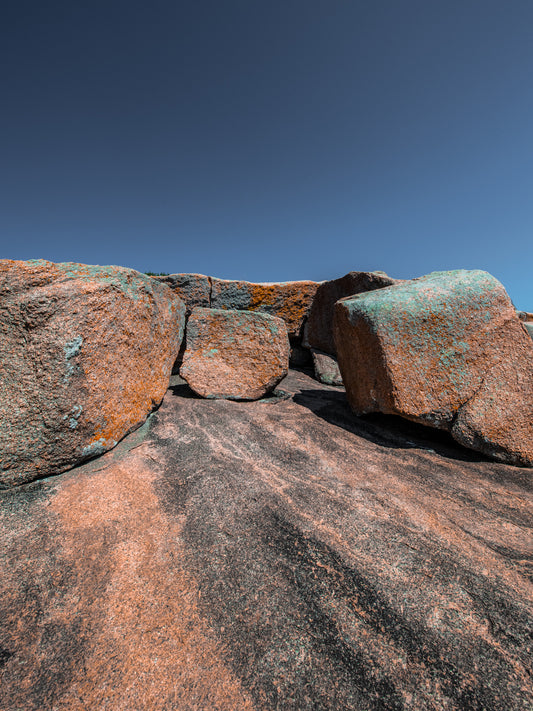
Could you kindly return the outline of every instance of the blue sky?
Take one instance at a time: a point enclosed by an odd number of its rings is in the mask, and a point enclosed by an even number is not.
[[[442,2],[403,0],[291,0],[263,2],[252,0],[141,1],[35,2],[21,0],[3,7],[0,28],[0,67],[2,87],[0,185],[0,257],[126,265],[142,271],[192,272],[252,280],[329,279],[353,270],[383,269],[393,276],[407,278],[442,269],[482,267],[503,281],[517,307],[533,311],[532,265],[533,261],[533,1],[449,0]]]

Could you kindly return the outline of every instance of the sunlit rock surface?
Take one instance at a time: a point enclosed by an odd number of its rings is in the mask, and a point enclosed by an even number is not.
[[[335,308],[335,335],[339,364],[349,401],[356,413],[380,412],[398,415],[449,431],[460,443],[509,463],[533,466],[533,345],[503,286],[487,272],[458,270],[447,272],[435,272],[421,278],[338,301]]]
[[[71,471],[0,494],[0,707],[4,711],[83,711],[262,710],[372,709],[522,711],[532,709],[530,632],[532,627],[531,562],[532,470],[505,465],[459,447],[445,433],[389,416],[353,417],[342,390],[321,385],[303,373],[292,372],[279,386],[293,398],[275,395],[255,403],[200,399],[176,379],[158,411],[139,429],[106,454]]]
[[[270,392],[288,372],[289,362],[289,343],[286,324],[282,319],[261,313],[214,309],[194,308],[187,323],[186,346],[180,372],[194,392],[208,398],[258,399]]]
[[[1,260],[0,270],[0,487],[15,485],[65,469],[111,448],[127,433],[139,426],[164,396],[183,333],[185,308],[180,299],[167,287],[133,270],[114,266],[104,267],[70,263],[56,264],[42,260],[22,261]]]

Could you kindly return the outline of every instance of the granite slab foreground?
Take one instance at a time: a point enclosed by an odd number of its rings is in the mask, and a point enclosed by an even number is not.
[[[303,372],[292,371],[279,387],[292,394],[251,402],[199,399],[177,379],[147,423],[108,453],[71,471],[0,493],[0,707],[2,711],[157,710],[444,709],[523,710],[532,708],[530,631],[532,627],[531,554],[532,469],[497,463],[455,444],[447,434],[381,414],[354,418],[342,390],[317,383]]]

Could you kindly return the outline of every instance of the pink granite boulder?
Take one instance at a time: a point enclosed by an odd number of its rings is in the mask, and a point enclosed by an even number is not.
[[[161,401],[168,386],[170,372],[182,339],[185,311],[182,301],[167,287],[133,270],[120,267],[101,267],[70,263],[56,264],[42,260],[24,262],[5,260],[0,262],[0,360],[2,376],[0,386],[0,489],[63,471],[88,458],[114,447],[123,436],[143,423],[147,416]]]
[[[187,323],[186,346],[180,373],[194,391],[204,397],[243,400],[252,400],[260,398],[272,390],[288,372],[289,346],[286,324],[282,319],[264,314],[244,311],[194,308]]]
[[[397,415],[449,431],[459,443],[508,463],[533,467],[533,344],[522,325],[504,287],[487,272],[458,270],[450,272],[436,272],[415,280],[355,296],[337,303],[335,313],[335,337],[340,368],[350,404],[356,413],[382,412]]]

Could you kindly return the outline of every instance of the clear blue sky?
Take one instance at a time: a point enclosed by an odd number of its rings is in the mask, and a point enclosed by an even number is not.
[[[194,272],[252,280],[328,279],[353,270],[383,269],[393,276],[406,278],[445,268],[486,268],[504,283],[518,308],[533,310],[533,0],[228,0],[28,1],[4,3],[0,25],[0,70],[1,74],[0,257],[126,265],[143,271]]]

